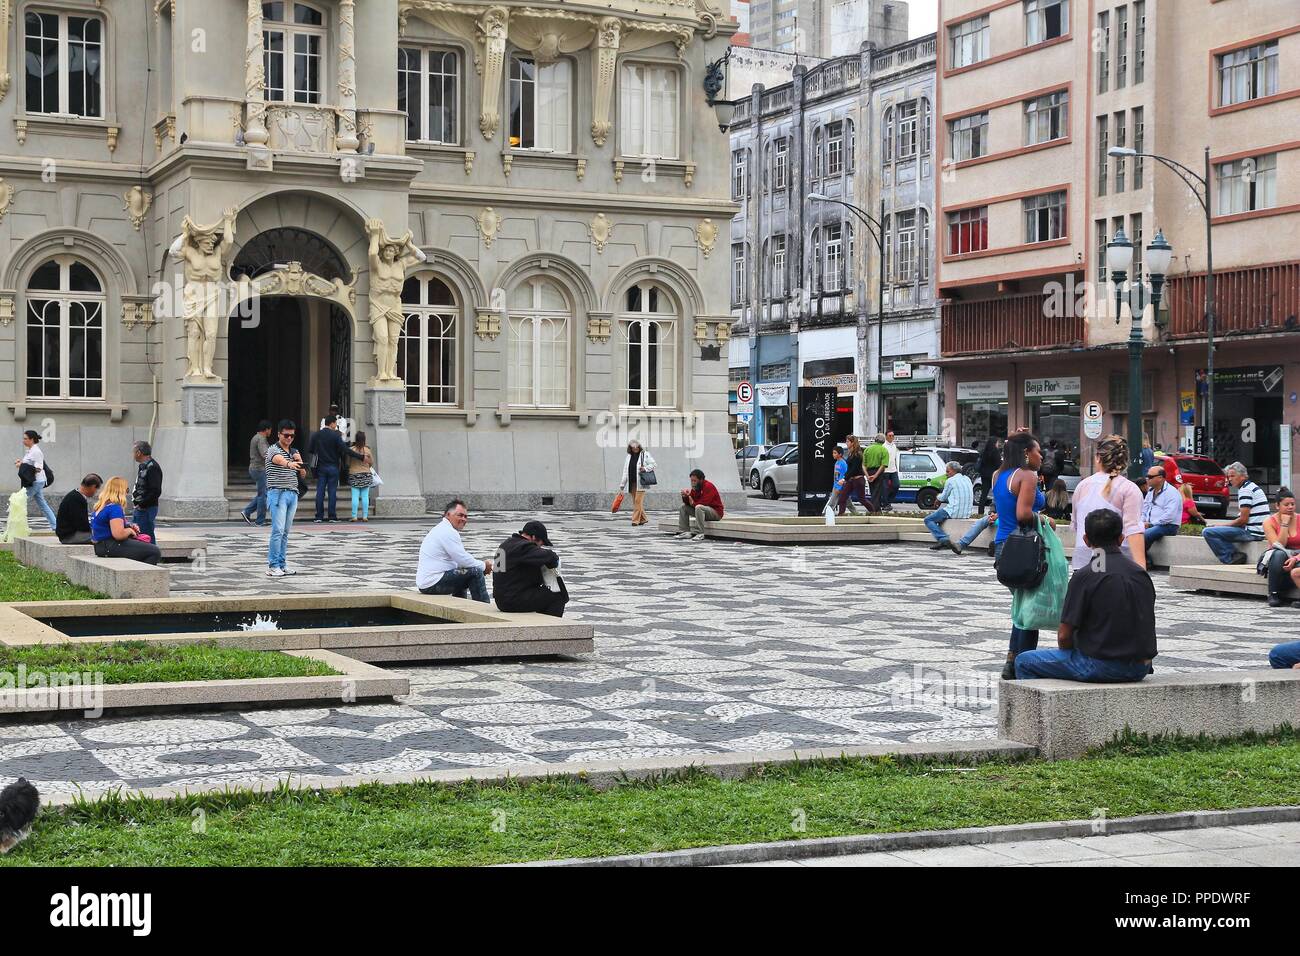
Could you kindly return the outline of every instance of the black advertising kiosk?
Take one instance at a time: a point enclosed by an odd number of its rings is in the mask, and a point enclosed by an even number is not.
[[[810,387],[802,386],[797,389],[799,442],[798,501],[798,515],[803,516],[821,515],[828,503],[832,492],[834,471],[832,450],[835,442],[834,432],[837,408],[837,389],[833,387]]]

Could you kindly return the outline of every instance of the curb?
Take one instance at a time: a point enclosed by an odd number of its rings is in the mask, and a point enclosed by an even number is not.
[[[861,835],[715,847],[599,858],[579,858],[506,864],[502,867],[690,867],[786,861],[881,852],[1113,835],[1300,821],[1300,805],[1213,811],[1188,811],[1171,814],[1133,816],[1102,821],[1076,820],[961,829]]]
[[[94,801],[110,794],[167,799],[186,795],[241,790],[268,790],[282,784],[298,789],[340,790],[369,784],[458,783],[473,781],[484,783],[524,783],[557,778],[577,779],[598,790],[608,789],[623,782],[664,776],[695,770],[723,779],[736,779],[757,768],[781,766],[820,760],[887,756],[975,761],[993,759],[1035,757],[1037,749],[1014,741],[995,739],[976,742],[934,742],[848,747],[803,751],[783,750],[565,763],[517,763],[499,767],[471,768],[380,774],[323,776],[290,773],[270,774],[254,786],[241,786],[224,780],[184,787],[116,788],[81,794],[63,791],[42,795],[47,806],[69,805],[82,797]]]

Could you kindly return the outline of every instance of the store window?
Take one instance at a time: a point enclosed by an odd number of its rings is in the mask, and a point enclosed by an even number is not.
[[[1005,437],[1008,432],[1008,402],[1003,401],[964,402],[959,404],[960,441],[966,447],[980,449],[989,437]]]
[[[1054,440],[1058,448],[1065,449],[1066,457],[1076,460],[1080,438],[1082,407],[1077,396],[1028,401],[1028,419],[1031,432],[1045,448]]]
[[[886,408],[887,430],[892,430],[898,435],[929,435],[928,402],[928,393],[924,391],[887,394],[886,399]]]

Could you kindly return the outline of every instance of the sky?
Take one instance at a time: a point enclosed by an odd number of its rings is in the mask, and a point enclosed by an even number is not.
[[[938,0],[906,0],[909,4],[909,40],[936,31],[937,25],[937,14]]]

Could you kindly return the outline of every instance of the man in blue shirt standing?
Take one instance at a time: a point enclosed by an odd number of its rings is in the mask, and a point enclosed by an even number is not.
[[[948,548],[956,553],[960,553],[949,537],[942,529],[942,524],[951,518],[962,520],[970,518],[973,508],[973,486],[969,478],[961,472],[960,465],[955,461],[949,461],[946,466],[946,480],[937,500],[941,507],[930,513],[924,520],[926,527],[936,539],[936,543],[929,548],[936,551]]]

